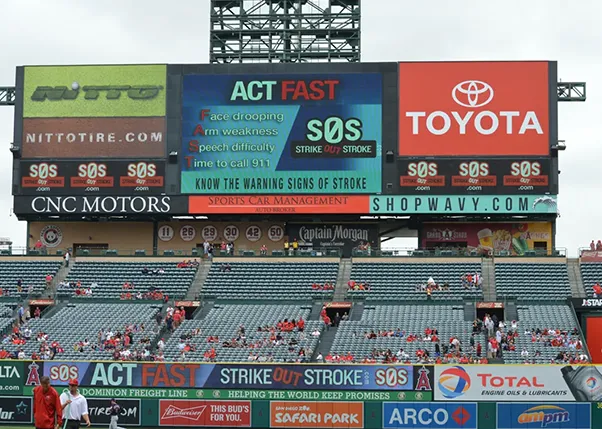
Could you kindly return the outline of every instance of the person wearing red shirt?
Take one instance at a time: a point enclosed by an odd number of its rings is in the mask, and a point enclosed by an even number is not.
[[[299,332],[303,332],[304,330],[305,322],[303,318],[302,319],[301,317],[297,323],[297,328]]]
[[[62,423],[62,407],[59,395],[55,389],[50,384],[50,379],[46,376],[42,376],[40,379],[40,385],[33,389],[33,403],[34,423],[36,429],[56,429],[60,427]]]

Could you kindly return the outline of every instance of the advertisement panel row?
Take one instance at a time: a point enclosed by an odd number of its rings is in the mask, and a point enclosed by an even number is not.
[[[556,215],[558,211],[556,195],[537,195],[461,196],[457,195],[419,196],[337,196],[331,195],[283,196],[189,196],[179,195],[172,196],[118,195],[70,195],[61,196],[14,196],[14,213],[23,215],[34,214],[135,214],[193,214],[197,215],[218,214],[320,214],[431,215],[489,215],[504,214],[521,215],[544,214]]]
[[[133,161],[106,161],[102,162],[88,160],[84,161],[20,162],[21,174],[21,194],[26,195],[129,195],[160,194],[165,192],[165,160]]]
[[[472,250],[500,253],[504,252],[508,255],[524,255],[526,251],[533,249],[551,250],[553,246],[553,237],[552,224],[548,222],[533,222],[529,223],[423,223],[419,231],[420,242],[422,248],[430,248],[450,246],[460,246]]]
[[[556,173],[550,165],[550,147],[557,144],[556,62],[513,62],[442,62],[321,65],[311,64],[270,66],[240,65],[218,74],[212,65],[39,66],[18,68],[18,86],[23,88],[15,135],[22,160],[84,159],[98,162],[102,158],[147,160],[172,158],[179,169],[181,194],[252,195],[380,194],[391,181],[395,193],[453,194],[463,192],[506,194],[555,192]],[[441,160],[436,176],[412,176],[410,164],[433,158],[460,157],[463,161]],[[464,176],[462,163],[480,163],[469,168]],[[521,82],[521,97],[516,97],[516,82]],[[501,157],[513,159],[496,162]]]
[[[218,399],[211,400],[201,399],[188,400],[168,399],[149,400],[131,399],[117,399],[121,407],[119,418],[119,426],[172,427],[230,427],[311,428],[345,429],[356,428],[457,429],[533,429],[537,428],[560,429],[592,429],[600,422],[600,413],[592,409],[591,403],[543,403],[539,402],[519,403],[492,403],[493,407],[486,403],[468,402],[378,402],[373,404],[364,402],[269,401],[232,400]],[[31,424],[33,420],[33,406],[31,397],[18,397],[0,397],[0,424]],[[87,398],[90,418],[93,426],[106,426],[110,424],[109,398]]]
[[[426,194],[430,195],[443,194],[534,194],[551,192],[552,186],[552,162],[550,158],[494,159],[475,159],[471,158],[453,159],[437,159],[410,159],[398,161],[398,169],[400,176],[396,194],[402,195],[415,194]],[[552,188],[557,190],[557,185]]]
[[[470,365],[462,366],[438,365],[434,366],[366,365],[328,365],[246,364],[236,365],[191,363],[165,364],[126,362],[70,362],[50,361],[25,364],[21,362],[4,361],[0,365],[1,392],[21,393],[22,387],[38,384],[40,375],[47,375],[55,386],[66,386],[70,378],[78,378],[82,386],[93,388],[214,389],[241,389],[310,391],[305,393],[291,393],[291,395],[312,395],[311,391],[323,390],[350,391],[401,391],[434,392],[435,401],[489,401],[530,402],[535,401],[596,402],[602,400],[602,374],[596,365],[583,365],[574,367],[570,365]],[[288,397],[273,397],[278,400]]]
[[[407,390],[432,391],[433,371],[431,367],[360,365],[346,366],[314,365],[239,365],[182,363],[176,364],[106,363],[71,362],[52,361],[43,363],[43,372],[56,385],[67,385],[70,378],[78,378],[81,384],[87,386],[118,387],[125,386],[162,388],[166,387],[224,389],[286,389],[309,390],[321,389],[358,390]]]

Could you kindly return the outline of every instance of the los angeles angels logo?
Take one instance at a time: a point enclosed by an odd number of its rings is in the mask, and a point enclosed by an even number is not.
[[[33,385],[38,386],[36,385],[40,385],[40,379],[39,370],[40,366],[35,362],[32,362],[28,367],[29,370],[26,383],[25,384],[29,386]]]

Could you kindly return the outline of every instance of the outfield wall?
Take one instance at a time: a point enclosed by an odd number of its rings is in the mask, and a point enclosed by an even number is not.
[[[245,364],[237,365],[194,363],[163,364],[128,362],[1,361],[0,366],[0,424],[31,424],[31,393],[42,375],[47,375],[58,390],[63,391],[70,378],[79,378],[81,392],[88,398],[92,420],[95,424],[107,426],[109,422],[107,410],[109,399],[115,397],[123,407],[119,426],[170,427],[210,426],[220,427],[377,428],[461,428],[465,429],[564,428],[585,429],[602,427],[602,408],[598,405],[602,391],[602,377],[597,366],[527,365],[426,365],[414,366],[392,365],[331,365]]]

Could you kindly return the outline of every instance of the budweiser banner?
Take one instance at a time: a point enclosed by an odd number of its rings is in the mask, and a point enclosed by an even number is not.
[[[369,243],[372,247],[376,247],[379,241],[378,230],[378,226],[374,224],[331,224],[317,223],[315,224],[287,224],[287,231],[288,237],[291,242],[296,239],[302,247],[308,247],[322,250],[337,249],[341,250],[344,255],[351,255],[353,249],[362,247]]]

